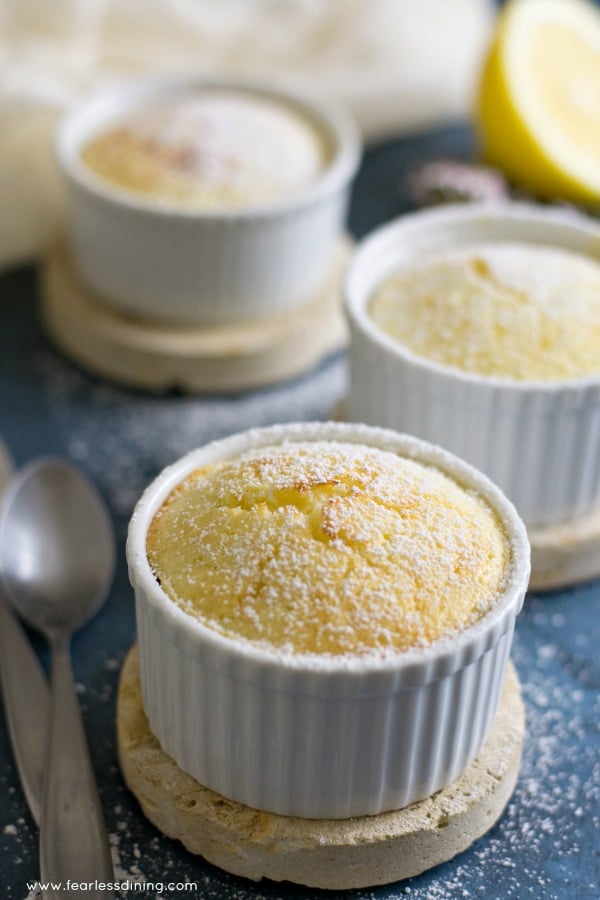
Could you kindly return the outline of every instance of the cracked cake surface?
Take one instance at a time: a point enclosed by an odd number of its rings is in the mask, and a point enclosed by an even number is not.
[[[435,467],[378,448],[332,441],[316,441],[267,447],[200,468],[184,479],[167,498],[151,521],[146,546],[150,566],[166,594],[189,615],[222,634],[283,652],[340,655],[381,655],[424,646],[460,631],[482,617],[502,594],[510,566],[510,545],[498,516],[483,498]]]
[[[565,381],[600,373],[600,264],[590,257],[553,247],[538,245],[499,243],[466,248],[402,267],[388,275],[374,292],[369,305],[370,316],[384,332],[415,354],[439,364],[479,375],[533,382]]]

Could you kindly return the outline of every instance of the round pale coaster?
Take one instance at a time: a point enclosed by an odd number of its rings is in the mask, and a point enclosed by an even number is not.
[[[123,776],[149,819],[166,835],[181,840],[188,850],[231,873],[253,879],[285,880],[313,887],[341,890],[384,884],[411,877],[457,855],[492,827],[500,816],[513,791],[518,775],[524,731],[524,711],[517,674],[509,662],[501,705],[486,744],[466,773],[435,795],[399,811],[346,820],[321,820],[286,817],[258,811],[231,801],[206,788],[185,773],[163,751],[150,729],[141,700],[137,648],[132,648],[121,673],[117,712],[118,749]]]
[[[173,326],[148,321],[116,311],[85,286],[74,270],[65,246],[57,246],[44,262],[41,281],[41,316],[49,336],[64,353],[92,372],[131,387],[164,391],[175,388],[188,392],[217,392],[255,388],[296,376],[310,369],[326,356],[345,345],[346,329],[341,309],[340,284],[350,248],[350,239],[344,239],[340,244],[326,284],[318,294],[300,307],[271,319],[238,325],[213,327]]]
[[[600,508],[587,515],[559,525],[529,530],[531,549],[532,572],[529,586],[531,590],[548,590],[562,588],[593,579],[600,576]]]

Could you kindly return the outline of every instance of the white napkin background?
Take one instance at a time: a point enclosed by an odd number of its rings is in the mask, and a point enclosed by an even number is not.
[[[62,191],[52,152],[52,133],[57,117],[82,95],[108,81],[151,71],[221,71],[273,76],[284,74],[310,81],[321,91],[333,93],[351,108],[367,139],[405,132],[429,124],[468,116],[475,77],[489,36],[493,13],[492,0],[0,0],[0,266],[36,257],[59,230],[62,213]]]

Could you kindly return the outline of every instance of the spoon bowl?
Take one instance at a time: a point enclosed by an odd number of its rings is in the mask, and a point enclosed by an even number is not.
[[[106,508],[92,485],[78,470],[63,460],[48,458],[38,460],[26,466],[8,487],[5,498],[4,514],[0,537],[0,570],[13,607],[31,625],[47,635],[58,630],[75,631],[94,616],[105,600],[114,573],[115,555],[112,527]]]
[[[0,686],[8,731],[15,761],[25,796],[33,818],[37,825],[40,821],[43,773],[45,760],[46,717],[49,704],[49,693],[45,676],[33,648],[5,600],[5,592],[0,584]],[[7,487],[14,475],[14,463],[7,447],[0,438],[0,502]]]

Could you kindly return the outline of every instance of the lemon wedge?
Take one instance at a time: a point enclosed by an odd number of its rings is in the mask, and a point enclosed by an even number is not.
[[[485,158],[503,170],[509,178],[543,197],[588,202],[600,201],[600,10],[584,0],[511,0],[500,15],[494,39],[482,73],[476,115]]]

